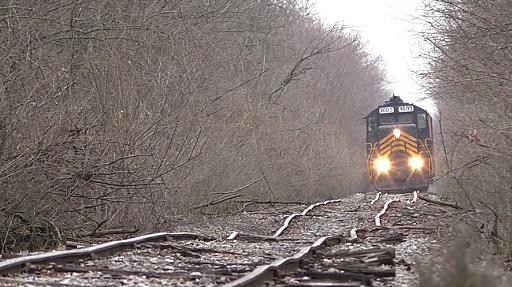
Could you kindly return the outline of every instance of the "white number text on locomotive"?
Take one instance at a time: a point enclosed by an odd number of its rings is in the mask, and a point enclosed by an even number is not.
[[[406,106],[400,106],[398,107],[398,111],[399,113],[408,112],[413,112],[414,110],[414,106],[410,105]]]
[[[379,108],[379,114],[385,114],[394,113],[394,107],[383,107]]]

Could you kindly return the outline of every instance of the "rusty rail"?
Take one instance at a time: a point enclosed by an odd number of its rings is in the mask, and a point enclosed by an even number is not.
[[[372,205],[377,202],[381,195],[381,194],[380,190],[378,193],[377,191],[376,197],[372,200],[370,204]]]
[[[388,200],[385,204],[383,208],[375,217],[375,225],[377,226],[381,226],[381,221],[380,217],[385,214],[385,213],[389,207],[389,205],[393,202],[397,202],[400,200],[395,199],[391,199],[393,200]]]
[[[300,266],[303,260],[310,256],[312,256],[314,252],[322,248],[339,244],[347,241],[342,237],[337,235],[335,236],[329,236],[320,238],[311,245],[302,249],[291,257],[276,260],[270,264],[261,266],[244,276],[230,283],[223,285],[225,287],[250,287],[263,286],[266,281],[271,281],[275,276],[276,272],[284,270],[288,271],[297,270]]]
[[[316,207],[333,203],[339,202],[342,200],[340,199],[337,199],[333,200],[329,200],[322,202],[312,204],[305,209],[304,209],[302,213],[295,213],[286,218],[286,219],[283,225],[274,233],[273,237],[277,237],[281,235],[283,231],[287,228],[292,220],[296,217],[300,216],[304,216]]]
[[[57,251],[50,252],[36,255],[32,255],[9,259],[0,262],[0,274],[18,271],[30,264],[36,264],[56,262],[66,262],[75,261],[82,259],[90,258],[96,256],[106,256],[132,247],[136,244],[147,242],[163,241],[171,239],[210,239],[208,237],[193,233],[169,233],[163,232],[161,233],[157,233],[145,235],[124,240],[113,241],[89,247],[71,250]]]

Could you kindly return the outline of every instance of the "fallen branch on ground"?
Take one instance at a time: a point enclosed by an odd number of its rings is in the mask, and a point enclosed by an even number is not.
[[[110,229],[112,230],[97,231],[89,232],[91,233],[77,235],[76,237],[80,238],[83,237],[99,237],[109,235],[129,234],[137,233],[140,230],[136,229]]]
[[[206,203],[193,207],[193,209],[198,209],[204,207],[215,205],[226,201],[232,199],[237,198],[243,196],[243,194],[234,194],[226,196],[225,196],[215,200],[209,201],[211,202]]]
[[[419,195],[418,198],[424,201],[435,204],[443,206],[446,206],[451,207],[457,209],[464,209],[464,208],[454,203],[446,202],[432,199],[425,197],[421,195]]]

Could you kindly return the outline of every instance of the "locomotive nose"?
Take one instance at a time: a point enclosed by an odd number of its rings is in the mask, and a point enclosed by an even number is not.
[[[390,157],[390,161],[391,161],[393,167],[390,172],[390,175],[394,178],[398,180],[403,180],[408,178],[410,173],[409,164],[409,160],[408,156],[405,152],[399,151],[395,152],[393,152]]]

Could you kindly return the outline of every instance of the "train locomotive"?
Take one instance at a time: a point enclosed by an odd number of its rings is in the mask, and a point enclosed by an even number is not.
[[[367,130],[367,160],[370,179],[377,191],[396,193],[415,191],[427,191],[430,184],[435,174],[433,152],[434,145],[433,138],[432,118],[425,110],[412,104],[406,103],[399,97],[393,95],[390,99],[370,113],[365,117]]]

